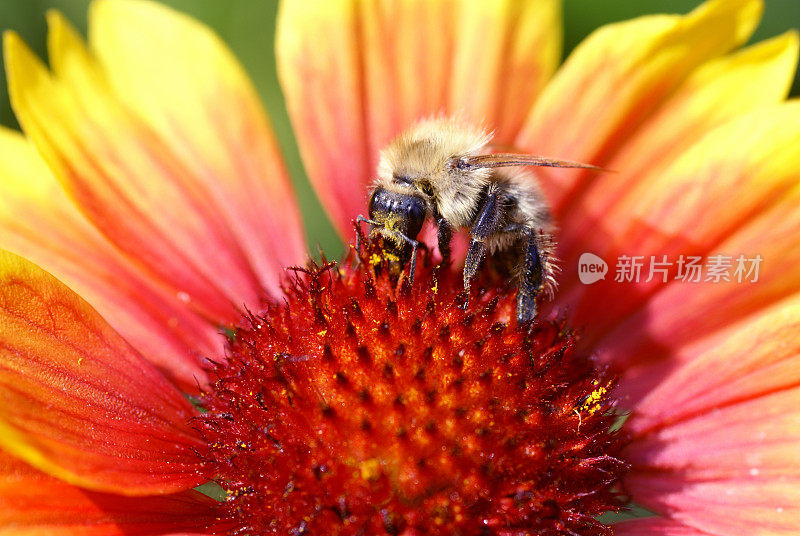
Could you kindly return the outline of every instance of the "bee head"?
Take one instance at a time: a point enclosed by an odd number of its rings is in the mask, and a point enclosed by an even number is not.
[[[391,191],[379,186],[373,190],[369,203],[369,217],[380,225],[373,225],[372,232],[382,235],[386,240],[385,247],[386,253],[396,256],[398,261],[405,263],[410,259],[411,251],[411,245],[407,239],[415,239],[419,233],[421,229],[427,214],[427,205],[425,199],[420,195],[408,192],[401,192]]]

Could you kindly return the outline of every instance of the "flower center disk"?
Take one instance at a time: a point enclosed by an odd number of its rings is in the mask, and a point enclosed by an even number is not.
[[[228,492],[225,507],[241,533],[260,534],[392,535],[401,534],[605,534],[610,532],[595,516],[621,506],[619,483],[625,467],[615,456],[622,446],[622,435],[611,430],[616,419],[609,394],[612,380],[575,349],[574,337],[561,322],[539,321],[530,326],[516,327],[514,291],[485,280],[478,283],[468,309],[463,311],[460,275],[420,264],[414,284],[387,271],[385,263],[362,262],[359,266],[325,264],[304,269],[287,289],[287,303],[269,306],[261,315],[249,315],[231,338],[228,360],[214,367],[218,380],[202,401],[207,411],[198,421],[209,446],[205,473]]]

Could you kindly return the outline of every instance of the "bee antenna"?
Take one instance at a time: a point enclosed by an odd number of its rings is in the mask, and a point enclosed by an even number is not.
[[[490,168],[524,166],[545,167],[573,168],[590,169],[595,171],[606,172],[610,170],[589,164],[565,160],[556,159],[535,155],[508,153],[492,153],[494,154],[469,156],[461,158],[454,163],[455,167],[462,169],[471,169]]]

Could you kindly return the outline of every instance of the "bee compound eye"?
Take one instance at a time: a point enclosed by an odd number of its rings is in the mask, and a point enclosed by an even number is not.
[[[369,199],[368,210],[370,217],[374,219],[376,213],[390,211],[390,201],[388,193],[385,189],[379,187],[374,189]]]
[[[368,205],[368,213],[371,219],[374,215],[374,210],[375,202],[377,191],[377,189],[372,191],[369,198]]]
[[[406,207],[407,227],[407,235],[411,238],[415,238],[420,232],[424,222],[426,214],[426,205],[424,200],[415,196],[409,196]]]

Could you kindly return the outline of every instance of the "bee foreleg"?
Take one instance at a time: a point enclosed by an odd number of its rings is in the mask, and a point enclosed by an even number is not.
[[[380,222],[372,220],[359,214],[356,219],[357,223],[360,229],[362,221],[374,226],[383,226]],[[356,232],[356,240],[355,247],[358,255],[358,259],[360,262],[361,248],[361,236],[360,232]]]
[[[411,284],[413,284],[415,273],[416,264],[417,258],[417,252],[420,247],[428,251],[428,249],[425,243],[416,240],[409,237],[404,234],[398,232],[397,235],[407,242],[412,246],[412,251],[410,263],[410,270],[409,279]]]
[[[464,288],[467,294],[463,307],[466,308],[468,304],[471,281],[475,275],[486,252],[485,240],[496,232],[499,226],[502,214],[496,191],[490,191],[481,207],[473,225],[470,231],[471,239],[464,266]]]

